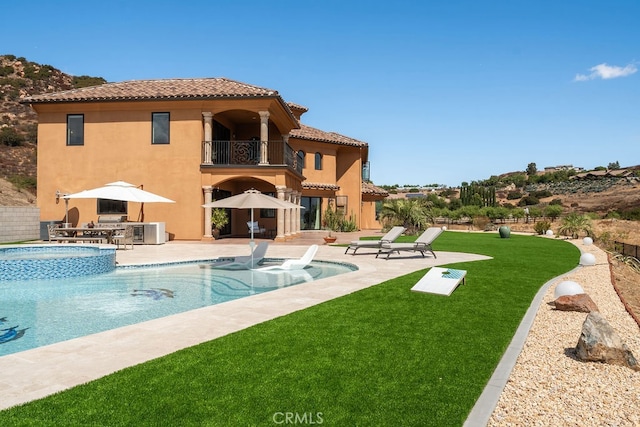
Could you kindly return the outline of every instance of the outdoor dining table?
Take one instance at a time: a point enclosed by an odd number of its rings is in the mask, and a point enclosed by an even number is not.
[[[124,230],[124,226],[115,226],[111,227],[63,227],[55,229],[56,236],[59,236],[58,241],[84,241],[97,240],[98,236],[102,236],[106,239],[107,243],[111,244],[113,234],[118,231]]]

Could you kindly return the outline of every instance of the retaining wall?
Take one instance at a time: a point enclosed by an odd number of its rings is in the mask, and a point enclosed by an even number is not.
[[[16,242],[34,240],[40,239],[40,209],[36,207],[18,207],[0,206],[0,243]]]

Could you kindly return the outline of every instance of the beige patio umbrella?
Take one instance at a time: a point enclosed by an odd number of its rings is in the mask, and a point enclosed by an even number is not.
[[[236,195],[204,204],[202,207],[221,208],[251,209],[251,222],[254,222],[254,208],[269,209],[274,209],[305,208],[301,206],[287,201],[281,200],[271,196],[266,195],[255,189],[250,189]],[[252,228],[250,244],[253,248],[254,233]]]
[[[143,204],[146,203],[175,203],[175,201],[144,190],[132,184],[122,181],[116,181],[94,189],[86,190],[76,193],[65,195],[62,197],[67,201],[70,199],[89,199],[87,198],[104,199],[137,202]],[[144,220],[143,205],[141,207],[141,219]],[[66,216],[64,221],[67,222]]]

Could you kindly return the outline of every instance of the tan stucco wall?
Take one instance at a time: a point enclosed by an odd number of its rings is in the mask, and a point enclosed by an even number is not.
[[[56,190],[64,194],[73,193],[121,180],[136,185],[143,185],[144,189],[176,201],[176,204],[145,204],[144,209],[144,220],[148,222],[165,222],[167,232],[175,239],[198,240],[203,237],[204,210],[201,206],[204,201],[203,186],[216,187],[230,191],[234,194],[249,188],[255,188],[264,192],[274,192],[277,185],[302,191],[302,177],[283,167],[261,166],[239,168],[201,167],[202,141],[204,137],[202,111],[214,112],[214,119],[234,125],[224,111],[244,109],[255,112],[273,108],[270,100],[224,101],[186,101],[86,103],[68,104],[39,104],[34,107],[39,115],[38,138],[38,205],[43,220],[63,220],[65,213],[64,199],[56,200]],[[338,192],[320,192],[324,198],[323,209],[327,206],[326,198],[341,195],[348,195],[348,214],[353,213],[359,226],[363,214],[361,210],[361,156],[359,147],[344,147],[329,143],[290,139],[290,145],[295,149],[303,149],[307,154],[303,176],[309,182],[340,185]],[[170,145],[151,145],[151,112],[170,112]],[[84,146],[66,146],[66,114],[84,114]],[[76,223],[97,221],[96,200],[71,199],[68,204]],[[270,115],[269,137],[272,141],[282,137],[278,132],[289,133],[291,125],[281,113]],[[245,234],[248,212],[234,212],[233,234]],[[138,221],[141,205],[136,203],[129,203],[129,221]],[[323,168],[317,172],[314,168],[314,152],[323,153]],[[231,131],[254,136],[256,130],[247,130],[242,125]],[[261,220],[261,226],[275,228],[276,218]],[[318,196],[317,191],[305,190],[302,195]]]

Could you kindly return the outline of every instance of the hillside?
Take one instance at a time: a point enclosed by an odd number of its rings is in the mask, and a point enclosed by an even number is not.
[[[0,55],[0,178],[4,179],[0,184],[0,205],[28,205],[35,199],[36,181],[37,114],[27,105],[20,104],[20,99],[26,96],[44,93],[60,91],[106,83],[102,77],[74,76],[64,73],[49,65],[42,65],[14,55]]]

